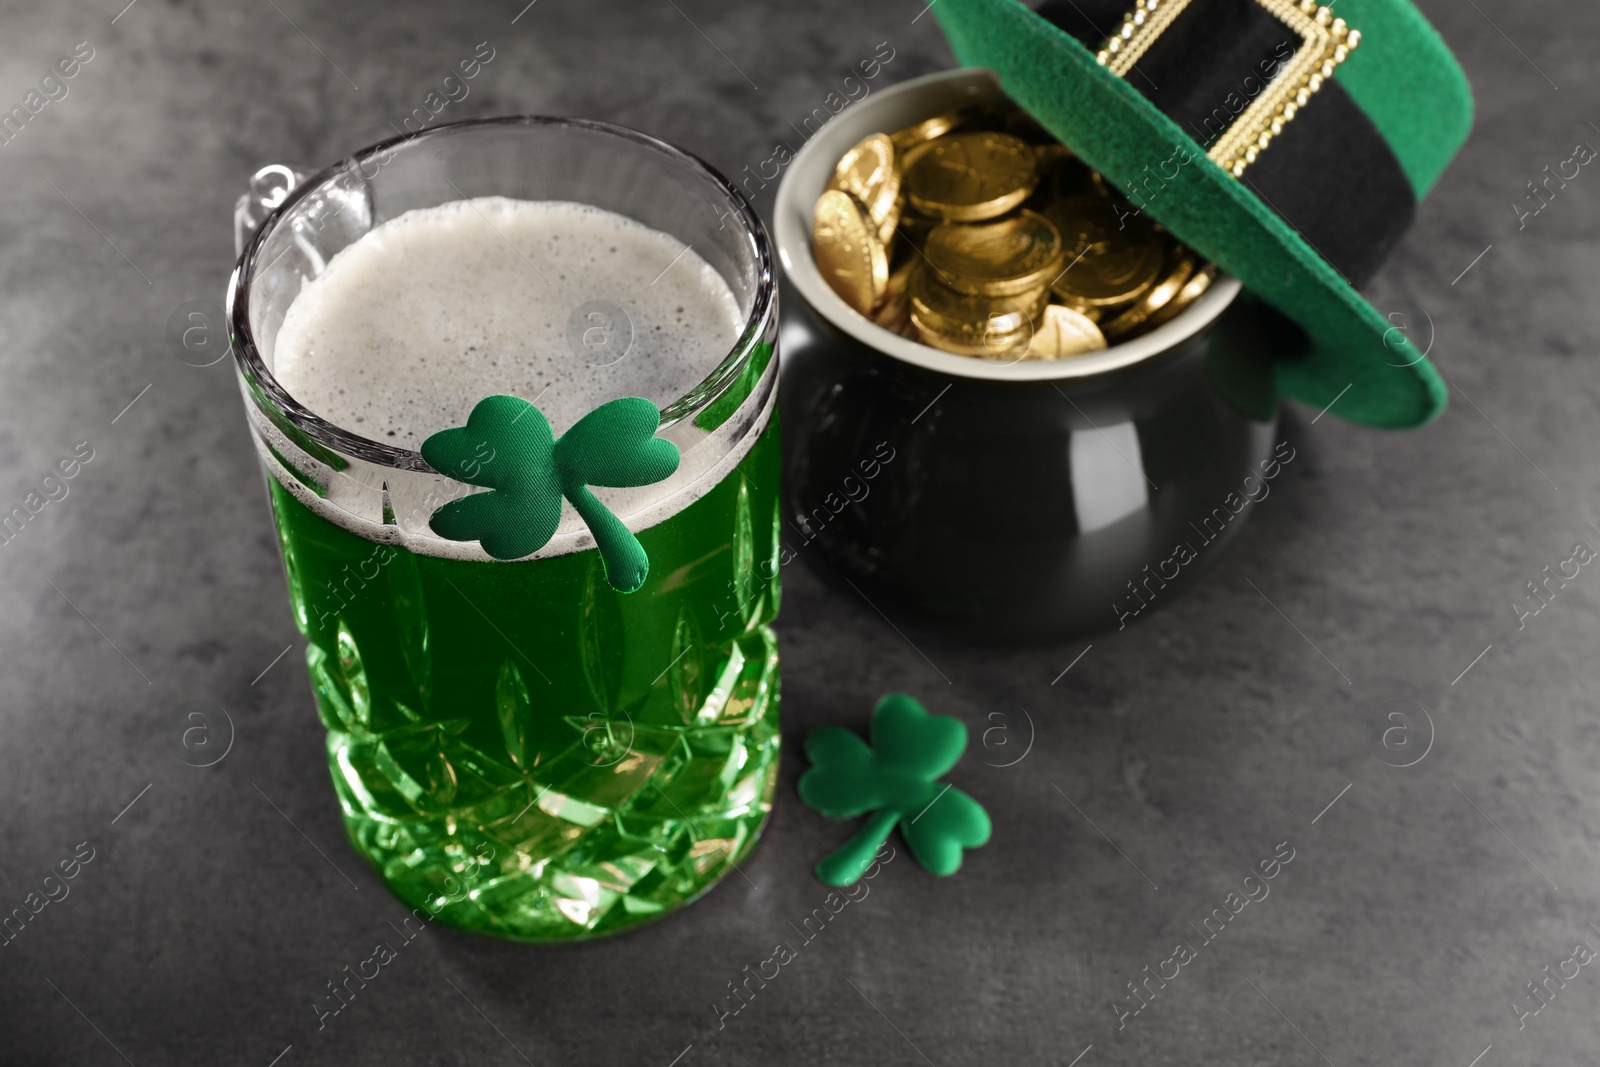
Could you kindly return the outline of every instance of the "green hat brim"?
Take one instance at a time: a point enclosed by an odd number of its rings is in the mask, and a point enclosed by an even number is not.
[[[1385,428],[1413,428],[1433,420],[1447,405],[1447,386],[1423,353],[1242,181],[1211,161],[1188,134],[1127,82],[1108,71],[1082,43],[1014,0],[941,0],[932,8],[960,61],[994,70],[1008,95],[1091,166],[1120,185],[1133,180],[1140,168],[1185,146],[1194,155],[1146,209],[1177,237],[1306,330],[1306,350],[1279,358],[1275,373],[1281,394],[1352,421]],[[1471,97],[1463,74],[1430,25],[1405,0],[1342,0],[1339,13],[1364,32],[1362,45],[1337,76],[1389,143],[1418,196],[1427,191],[1461,143],[1471,122]],[[1384,55],[1384,42],[1407,49],[1405,56]]]

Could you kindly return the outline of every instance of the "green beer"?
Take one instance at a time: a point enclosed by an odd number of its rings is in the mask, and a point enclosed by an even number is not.
[[[778,762],[778,656],[770,624],[778,609],[778,453],[774,297],[764,233],[738,195],[696,161],[646,137],[592,124],[528,120],[458,124],[370,151],[306,183],[263,226],[241,263],[230,294],[245,402],[264,464],[295,616],[327,738],[327,759],[350,838],[402,900],[457,926],[533,941],[581,938],[624,929],[690,901],[733,870],[752,847],[770,809]],[[683,452],[679,472],[657,486],[595,492],[636,536],[650,559],[646,584],[628,595],[613,589],[581,518],[566,514],[552,542],[529,558],[502,562],[429,530],[431,511],[473,489],[428,469],[415,450],[429,433],[464,422],[473,401],[495,392],[535,401],[559,434],[600,401],[641,394],[662,408],[660,434]],[[417,185],[439,180],[430,201],[418,202]]]

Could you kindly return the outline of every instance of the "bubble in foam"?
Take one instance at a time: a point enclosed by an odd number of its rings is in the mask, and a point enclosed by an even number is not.
[[[729,284],[699,255],[674,237],[612,212],[585,204],[490,197],[410,211],[373,229],[334,257],[320,276],[308,282],[289,308],[275,341],[272,372],[292,397],[321,418],[368,439],[415,450],[437,430],[464,424],[475,402],[502,392],[535,401],[558,435],[596,405],[621,396],[643,396],[664,407],[699,383],[733,347],[744,320]]]

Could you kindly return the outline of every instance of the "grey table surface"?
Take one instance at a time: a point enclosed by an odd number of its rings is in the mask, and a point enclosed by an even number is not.
[[[9,1064],[856,1064],[1571,1064],[1596,1062],[1600,976],[1583,967],[1538,1015],[1517,1016],[1528,983],[1600,938],[1600,731],[1595,728],[1600,581],[1587,570],[1519,625],[1524,584],[1600,539],[1600,375],[1594,368],[1600,179],[1585,170],[1521,224],[1513,204],[1582,142],[1600,144],[1593,61],[1600,11],[1550,0],[1424,0],[1477,87],[1478,126],[1371,291],[1379,305],[1431,324],[1433,357],[1453,388],[1449,411],[1421,433],[1381,433],[1288,409],[1283,431],[1299,452],[1230,553],[1195,592],[1123,632],[1060,647],[997,651],[906,640],[868,605],[836,594],[801,564],[786,569],[782,634],[786,760],[776,813],[746,871],[673,919],[602,944],[538,949],[434,929],[320,1030],[311,1001],[389,933],[403,909],[344,842],[232,370],[180,363],[165,340],[169,315],[186,300],[219,300],[231,265],[230,207],[252,169],[269,160],[321,165],[384,136],[484,40],[496,56],[448,118],[537,111],[607,119],[667,137],[733,174],[764,159],[882,41],[895,50],[878,86],[953,64],[923,1],[716,4],[701,0],[421,4],[111,0],[0,5],[0,104],[18,103],[53,62],[86,40],[94,57],[0,155],[0,506],[22,502],[56,459],[87,441],[94,459],[0,554],[0,912],[22,905],[60,861],[93,850],[69,889],[0,950],[0,1061]],[[863,726],[874,697],[904,688],[966,722],[979,742],[952,778],[990,808],[996,835],[948,881],[896,861],[745,1008],[720,1026],[713,1004],[825,897],[808,866],[842,835],[794,799],[798,741],[825,720]],[[1191,929],[1285,841],[1295,858],[1213,943]],[[1120,1030],[1113,1001],[1186,939],[1199,954]],[[221,706],[237,726],[227,758],[204,770],[186,765],[180,735]]]

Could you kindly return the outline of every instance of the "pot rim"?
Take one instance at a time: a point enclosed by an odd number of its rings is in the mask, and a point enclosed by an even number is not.
[[[1176,349],[1211,326],[1242,290],[1239,280],[1222,273],[1195,303],[1168,322],[1132,340],[1096,352],[1060,360],[1005,362],[942,352],[878,325],[848,306],[823,279],[811,251],[811,224],[814,208],[839,158],[855,143],[872,133],[887,133],[964,104],[980,101],[1000,93],[998,78],[986,68],[964,68],[922,76],[893,86],[849,106],[821,127],[793,158],[777,191],[773,231],[779,258],[787,275],[811,309],[847,335],[892,358],[945,375],[973,379],[1022,382],[1089,378],[1142,363]]]

